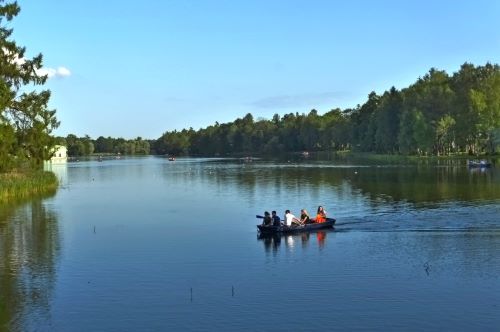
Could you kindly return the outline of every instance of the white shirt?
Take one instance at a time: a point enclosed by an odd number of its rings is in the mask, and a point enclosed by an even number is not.
[[[293,214],[289,213],[285,214],[285,225],[290,226],[292,225],[292,221],[295,219],[297,219]]]

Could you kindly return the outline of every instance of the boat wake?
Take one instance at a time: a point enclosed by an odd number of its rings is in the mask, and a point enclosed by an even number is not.
[[[480,205],[467,205],[467,204],[452,206],[445,204],[441,206],[425,207],[399,209],[379,211],[374,211],[369,215],[341,215],[337,216],[336,231],[340,232],[354,231],[367,232],[481,232],[500,232],[500,205],[496,202],[489,202],[491,203]]]

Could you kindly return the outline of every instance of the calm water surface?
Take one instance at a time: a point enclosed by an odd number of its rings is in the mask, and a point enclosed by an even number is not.
[[[53,169],[61,177],[61,187],[56,196],[23,204],[0,206],[0,330],[17,331],[140,331],[181,330],[395,330],[499,330],[500,323],[500,169],[470,171],[464,166],[372,166],[330,162],[264,162],[242,163],[236,160],[180,159],[174,162],[151,157],[119,160],[76,162]],[[335,230],[294,236],[260,238],[256,231],[256,215],[275,208],[281,215],[286,208],[298,214],[301,207],[313,212],[319,204],[324,205],[329,215],[338,218]]]

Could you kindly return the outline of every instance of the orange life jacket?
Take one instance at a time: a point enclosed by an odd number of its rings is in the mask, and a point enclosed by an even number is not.
[[[322,223],[326,221],[326,218],[324,214],[317,214],[316,219],[316,223]]]

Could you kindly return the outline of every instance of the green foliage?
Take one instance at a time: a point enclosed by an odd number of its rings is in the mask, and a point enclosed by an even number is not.
[[[455,138],[454,129],[456,122],[451,115],[447,114],[438,121],[436,130],[436,134],[437,150],[438,154],[449,154],[453,149]]]
[[[27,94],[23,93],[18,100],[14,100],[9,110],[10,117],[13,121],[16,132],[17,141],[19,145],[18,150],[22,153],[24,158],[37,167],[41,166],[43,161],[50,159],[55,143],[55,138],[50,135],[54,129],[58,127],[59,123],[55,116],[55,110],[48,110],[47,106],[50,96],[50,91],[43,91],[40,93],[32,92]]]
[[[403,111],[400,121],[398,137],[398,141],[399,151],[405,155],[409,155],[415,153],[417,149],[417,144],[413,134],[416,121],[416,113],[413,109],[412,111]]]
[[[11,38],[13,30],[8,28],[5,22],[9,22],[19,13],[20,9],[16,2],[6,3],[0,0],[0,173],[16,167],[28,165],[37,168],[41,167],[43,160],[48,160],[51,156],[55,142],[50,133],[60,125],[55,116],[55,110],[49,110],[47,106],[50,98],[50,91],[32,92],[25,92],[29,86],[45,84],[47,77],[37,74],[42,66],[42,55],[40,54],[30,59],[25,56],[26,48],[18,46]]]
[[[414,114],[413,132],[413,136],[416,146],[418,154],[422,154],[426,155],[429,154],[432,148],[433,137],[432,132],[432,127],[428,123],[425,118],[422,112],[418,111]]]
[[[94,151],[94,144],[89,136],[87,134],[85,137],[79,138],[73,134],[69,134],[66,138],[66,143],[68,151],[68,156],[84,156],[92,154]]]
[[[375,140],[375,150],[379,153],[393,153],[397,152],[398,148],[397,140],[398,136],[401,108],[402,110],[402,95],[393,87],[390,91],[385,93],[381,98],[380,103],[374,115],[374,122]]]
[[[135,139],[127,140],[120,138],[112,138],[110,137],[106,138],[101,136],[94,140],[87,135],[83,137],[78,137],[70,133],[66,138],[57,137],[58,144],[64,143],[68,148],[68,155],[72,157],[83,156],[87,156],[94,153],[99,154],[111,154],[134,155],[146,155],[150,153],[150,144],[147,140],[143,140],[140,136]]]
[[[352,121],[353,133],[353,143],[355,150],[366,151],[374,151],[374,143],[376,128],[376,119],[374,115],[378,108],[380,100],[380,97],[374,92],[370,92],[367,102],[351,112],[350,120]]]
[[[12,168],[14,161],[12,157],[14,155],[15,133],[13,127],[5,123],[0,123],[0,173]]]
[[[500,153],[500,128],[499,128],[492,130],[491,135],[492,141],[492,145],[491,150],[492,148],[493,153]]]

